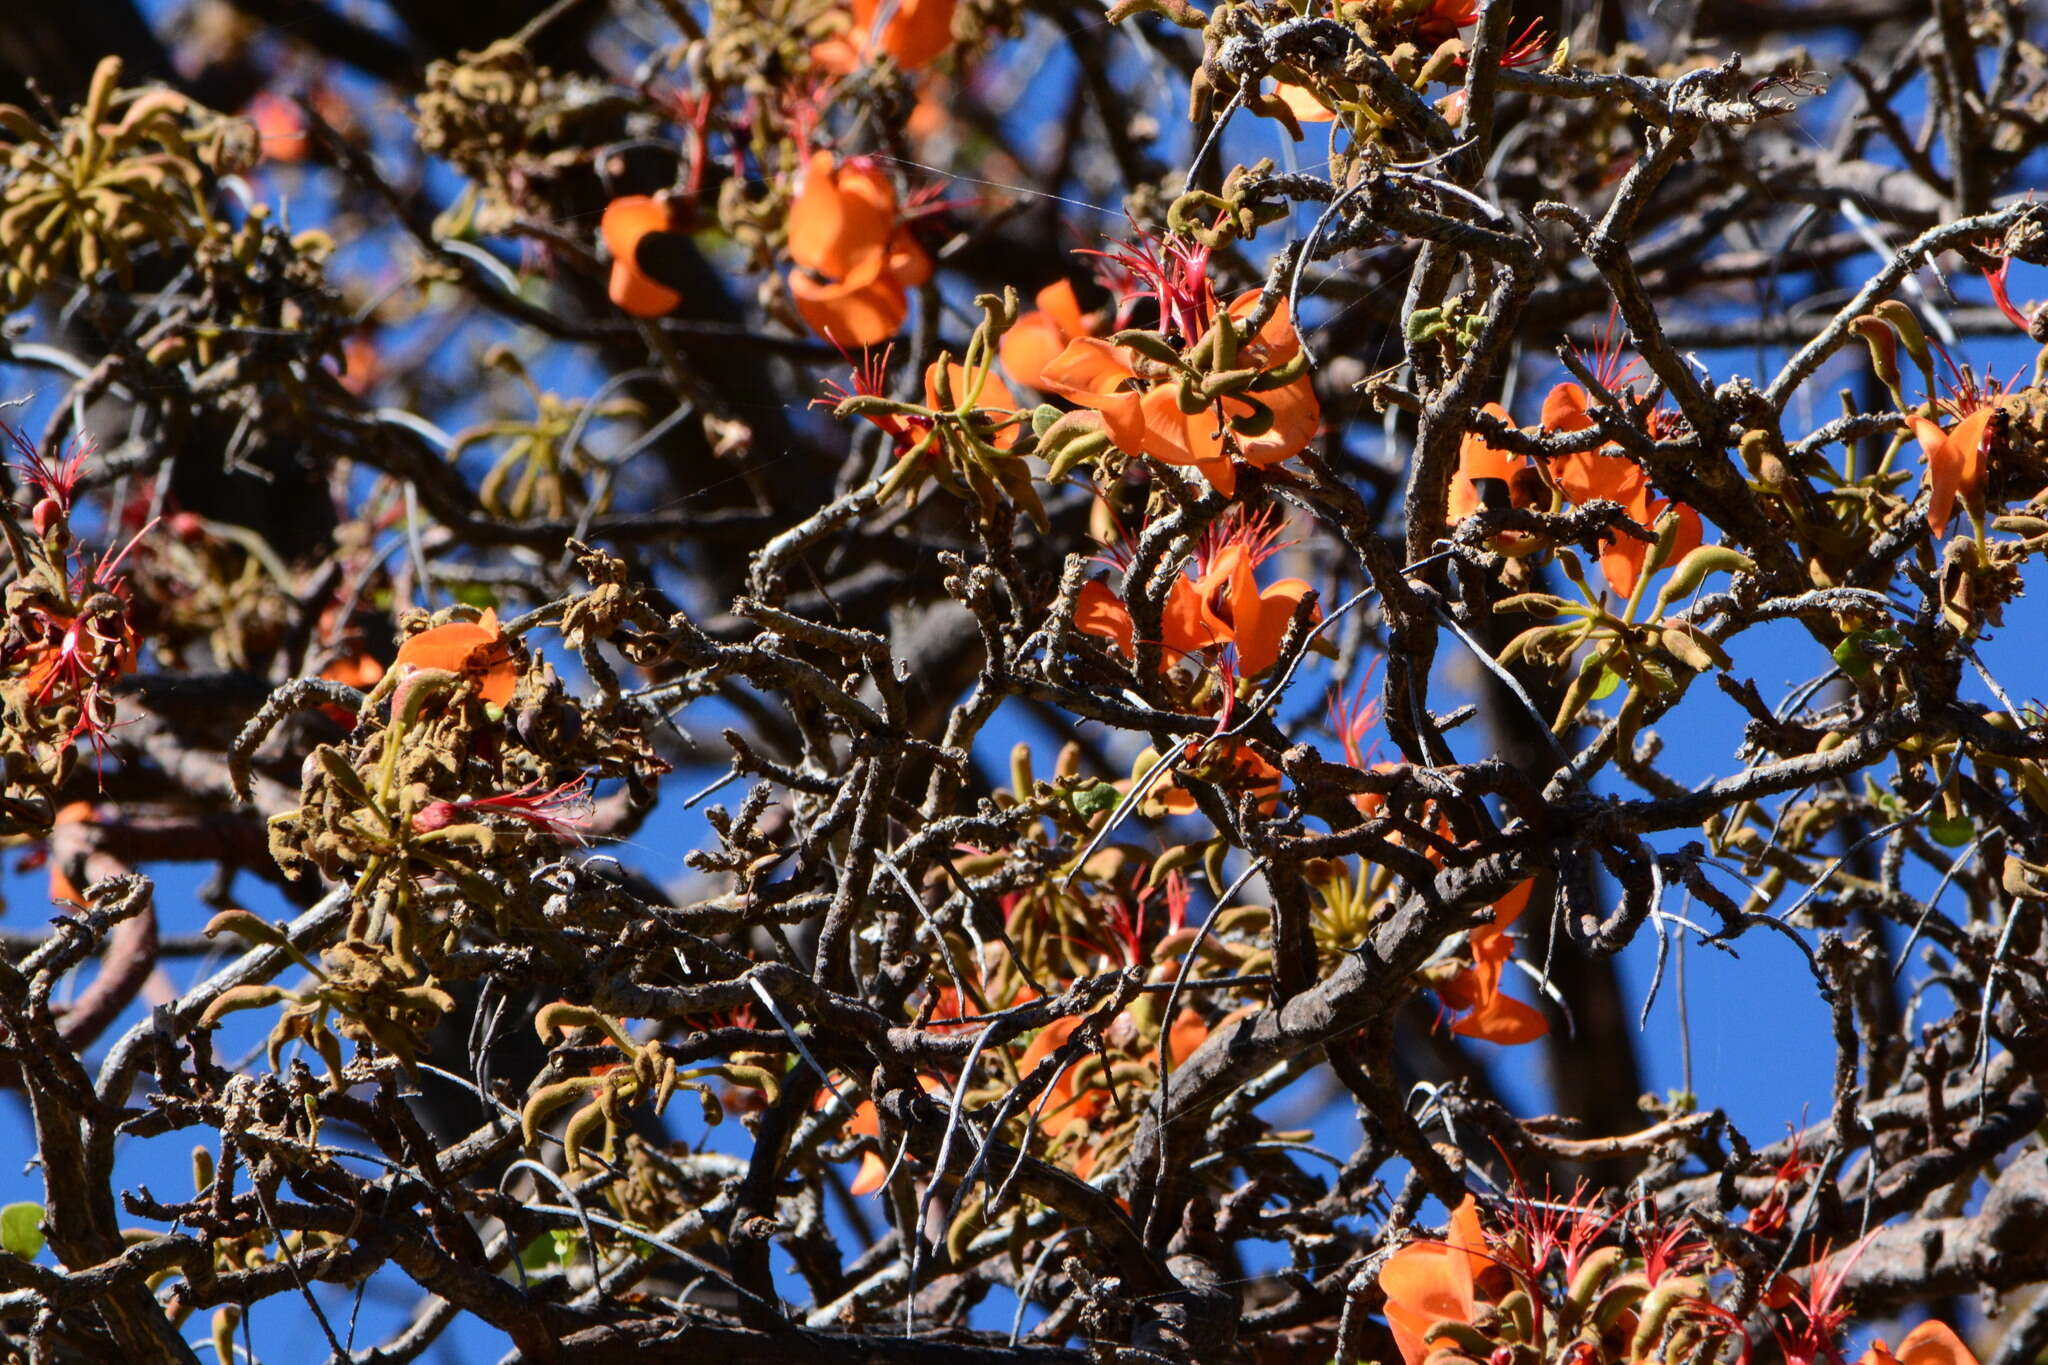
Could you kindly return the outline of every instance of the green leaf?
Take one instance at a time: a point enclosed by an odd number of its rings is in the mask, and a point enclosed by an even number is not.
[[[46,1243],[42,1223],[44,1209],[40,1204],[29,1202],[16,1202],[0,1208],[0,1250],[24,1260],[32,1260],[40,1253]]]
[[[462,582],[450,585],[449,590],[456,603],[481,608],[495,607],[499,600],[496,591],[489,585],[473,582]]]
[[[1831,652],[1833,660],[1845,675],[1853,678],[1866,676],[1872,668],[1872,660],[1863,648],[1863,642],[1871,637],[1868,631],[1851,631]]]
[[[1069,798],[1075,811],[1086,819],[1100,812],[1113,810],[1123,797],[1114,785],[1106,782],[1099,782],[1094,786],[1074,791]]]
[[[1928,834],[1939,844],[1946,847],[1959,847],[1969,843],[1975,833],[1974,823],[1967,817],[1961,815],[1953,817],[1934,817],[1927,822]]]
[[[1589,700],[1597,701],[1606,698],[1615,692],[1622,683],[1621,676],[1610,668],[1603,667],[1600,679]]]
[[[553,1229],[534,1238],[520,1253],[520,1261],[523,1268],[533,1274],[562,1270],[574,1259],[577,1233],[573,1230]]]
[[[1416,309],[1410,316],[1406,325],[1406,339],[1412,343],[1421,341],[1444,330],[1443,311],[1440,307]]]

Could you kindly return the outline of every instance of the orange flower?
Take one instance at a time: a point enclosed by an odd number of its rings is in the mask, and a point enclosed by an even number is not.
[[[879,1190],[887,1179],[888,1165],[876,1150],[869,1148],[861,1151],[859,1168],[849,1190],[850,1195],[861,1197]],[[857,1104],[847,1129],[849,1135],[880,1139],[879,1111],[871,1098]],[[941,1082],[931,1077],[918,1076],[919,1083],[928,1094],[941,1092],[944,1088]],[[832,1100],[829,1093],[821,1091],[816,1107],[822,1108]]]
[[[1169,1057],[1176,1063],[1186,1060],[1206,1040],[1210,1031],[1207,1025],[1192,1008],[1183,1007],[1168,1034]]]
[[[916,69],[929,63],[950,47],[956,0],[895,0],[892,15],[880,32],[878,48],[904,69]],[[853,0],[851,25],[848,31],[815,43],[810,54],[814,65],[829,73],[842,76],[853,71],[872,55],[875,19],[886,0]]]
[[[1959,494],[1974,519],[1981,522],[1984,515],[1985,448],[1988,423],[1997,408],[1983,405],[1946,430],[1928,418],[1913,416],[1910,420],[1928,468],[1929,507],[1927,513],[1928,526],[1937,540],[1944,535]]]
[[[1648,497],[1648,481],[1641,467],[1622,455],[1593,451],[1557,457],[1551,461],[1552,476],[1572,503],[1581,504],[1597,499],[1608,499],[1633,508]]]
[[[1462,438],[1459,463],[1450,486],[1447,519],[1451,523],[1459,522],[1481,509],[1483,502],[1476,480],[1497,478],[1508,486],[1512,506],[1528,508],[1542,500],[1540,477],[1527,459],[1492,447],[1479,432],[1469,430]],[[1513,425],[1512,416],[1498,403],[1488,403],[1482,410],[1509,425]]]
[[[855,1197],[861,1197],[879,1190],[885,1182],[888,1166],[876,1151],[869,1149],[860,1153],[860,1166],[848,1191]],[[877,1108],[872,1100],[863,1100],[856,1109],[848,1130],[852,1134],[879,1138],[879,1120]]]
[[[140,642],[125,616],[118,618],[118,636],[103,636],[98,632],[99,617],[65,616],[52,613],[44,616],[52,637],[29,647],[22,656],[30,661],[22,680],[26,694],[40,704],[55,695],[69,701],[71,692],[93,681],[110,682],[137,669]]]
[[[1334,122],[1336,113],[1312,91],[1305,86],[1276,79],[1273,93],[1287,108],[1300,124]]]
[[[1068,342],[1093,331],[1081,310],[1072,283],[1063,279],[1037,292],[1035,309],[1021,315],[1015,325],[1003,335],[998,347],[1003,366],[1015,380],[1039,388],[1046,388],[1041,378],[1047,366],[1059,356]]]
[[[1976,1356],[1947,1324],[1930,1319],[1916,1327],[1902,1340],[1896,1354],[1881,1340],[1874,1340],[1858,1365],[1978,1365]]]
[[[66,873],[60,860],[50,856],[48,864],[48,895],[52,903],[66,903],[82,906],[87,903],[85,896]],[[96,817],[96,805],[88,801],[73,801],[59,808],[53,816],[52,826],[83,823],[93,823]]]
[[[1276,806],[1282,773],[1246,744],[1232,744],[1212,755],[1206,745],[1198,745],[1181,763],[1183,768],[1201,779],[1222,787],[1234,795],[1241,792],[1257,795],[1260,812],[1270,813]],[[1199,809],[1192,793],[1177,783],[1178,771],[1162,779],[1148,794],[1168,815],[1192,814]],[[1147,748],[1138,759],[1139,769],[1148,769],[1157,756]]]
[[[1275,389],[1242,396],[1228,396],[1191,414],[1181,410],[1179,380],[1161,381],[1146,389],[1135,352],[1094,337],[1076,337],[1041,372],[1039,387],[1101,413],[1112,442],[1128,453],[1147,456],[1168,464],[1197,467],[1226,497],[1235,493],[1236,458],[1262,468],[1276,465],[1299,453],[1320,429],[1322,415],[1307,373]],[[1241,350],[1240,365],[1269,371],[1292,361],[1301,346],[1283,305]],[[1236,299],[1229,311],[1241,318],[1257,303],[1258,290]],[[1272,417],[1261,432],[1256,420],[1264,407]]]
[[[1414,34],[1420,42],[1429,45],[1437,45],[1458,35],[1460,30],[1477,22],[1478,6],[1477,0],[1431,0],[1424,13],[1412,20]]]
[[[473,682],[484,700],[502,707],[511,699],[519,677],[518,665],[502,635],[495,611],[487,609],[478,622],[453,622],[416,634],[401,645],[393,667],[397,669],[436,669],[459,673]]]
[[[1112,441],[1129,452],[1141,452],[1145,441],[1144,394],[1136,369],[1137,353],[1097,337],[1083,336],[1072,338],[1058,355],[1041,367],[1037,386],[1100,413]]]
[[[1574,505],[1600,499],[1622,503],[1633,520],[1648,527],[1669,508],[1676,508],[1681,521],[1669,563],[1676,563],[1702,543],[1702,526],[1696,510],[1683,503],[1653,497],[1648,478],[1639,465],[1619,454],[1609,454],[1610,446],[1551,459],[1551,476]],[[1611,589],[1624,599],[1632,594],[1651,545],[1624,533],[1612,533],[1601,553],[1600,567]],[[1543,404],[1542,425],[1550,432],[1576,432],[1596,425],[1588,412],[1588,395],[1580,385],[1566,381],[1553,387]]]
[[[842,280],[863,275],[871,279],[880,270],[895,224],[898,205],[894,185],[878,167],[858,160],[837,167],[831,153],[822,149],[810,153],[800,189],[791,204],[786,222],[790,259],[804,269]]]
[[[614,199],[606,206],[601,223],[601,235],[613,261],[607,294],[615,305],[631,315],[644,318],[659,317],[673,310],[681,301],[681,294],[646,275],[639,262],[639,249],[650,234],[673,230],[672,212],[666,200],[657,196],[633,195]]]
[[[1618,454],[1606,454],[1609,447],[1557,457],[1550,461],[1552,477],[1575,505],[1596,499],[1609,499],[1632,507],[1647,487],[1647,479],[1639,466]],[[1565,382],[1554,386],[1544,401],[1540,424],[1550,433],[1570,433],[1589,429],[1595,425],[1588,411],[1588,395],[1577,383]]]
[[[908,312],[907,291],[930,278],[930,260],[902,224],[894,185],[878,166],[858,160],[836,167],[831,152],[820,149],[810,155],[801,187],[788,214],[788,253],[795,268],[789,276],[790,290],[806,323],[822,337],[845,346],[868,346],[895,334]]]
[[[381,680],[386,670],[381,661],[367,652],[359,652],[355,655],[340,658],[327,665],[319,675],[322,679],[337,682],[366,692]],[[325,703],[320,710],[345,729],[355,724],[356,716],[343,707],[332,703]]]
[[[1534,880],[1523,882],[1494,903],[1495,922],[1472,929],[1470,939],[1474,964],[1437,990],[1447,1006],[1466,1012],[1452,1027],[1453,1033],[1504,1045],[1527,1043],[1547,1034],[1547,1022],[1541,1012],[1501,991],[1500,982],[1504,965],[1512,951],[1514,940],[1506,931],[1526,908]]]
[[[1488,1257],[1474,1199],[1469,1194],[1452,1213],[1449,1241],[1414,1241],[1396,1251],[1379,1270],[1379,1284],[1386,1296],[1386,1317],[1405,1365],[1420,1365],[1430,1352],[1423,1335],[1439,1321],[1472,1322],[1478,1303],[1475,1281],[1493,1261]]]
[[[1587,429],[1595,424],[1588,411],[1588,395],[1581,385],[1567,381],[1555,385],[1546,396],[1541,413],[1540,423],[1547,431],[1565,433]]]
[[[1255,677],[1278,663],[1281,643],[1301,601],[1313,590],[1307,582],[1298,578],[1285,578],[1261,590],[1254,577],[1252,556],[1241,553],[1234,557],[1227,593],[1221,598],[1218,613],[1226,620],[1237,650],[1239,673],[1245,678]]]
[[[328,665],[319,675],[322,679],[339,682],[359,690],[367,690],[380,681],[386,668],[375,656],[363,651],[354,655],[338,659]]]
[[[1107,1090],[1098,1087],[1076,1094],[1072,1067],[1067,1067],[1052,1084],[1047,1095],[1041,1097],[1038,1124],[1048,1138],[1057,1138],[1076,1124],[1085,1124],[1101,1113],[1112,1100]],[[1067,1042],[1083,1020],[1078,1016],[1059,1019],[1041,1029],[1018,1062],[1019,1076],[1028,1076],[1039,1063]]]
[[[1095,1085],[1076,1093],[1073,1065],[1063,1070],[1034,1107],[1039,1130],[1050,1140],[1056,1140],[1071,1130],[1085,1138],[1090,1124],[1114,1103],[1110,1091]],[[1036,1066],[1067,1042],[1083,1020],[1077,1016],[1054,1021],[1038,1032],[1018,1062],[1019,1077],[1029,1076]],[[1184,1060],[1206,1040],[1210,1029],[1195,1010],[1184,1007],[1177,1016],[1168,1034],[1169,1053],[1176,1063]],[[1074,1155],[1072,1169],[1077,1178],[1088,1180],[1096,1163],[1096,1151],[1085,1145]],[[1127,1014],[1119,1021],[1129,1023]]]
[[[1162,670],[1192,655],[1230,641],[1230,628],[1216,615],[1195,581],[1184,575],[1171,588],[1162,618]],[[1116,642],[1128,658],[1135,655],[1133,620],[1120,597],[1104,581],[1092,580],[1083,586],[1076,604],[1074,623],[1080,631]]]
[[[1258,467],[1270,467],[1285,461],[1305,448],[1321,427],[1321,413],[1309,375],[1305,372],[1284,385],[1250,395],[1274,414],[1272,428],[1260,436],[1247,436],[1235,423],[1254,411],[1247,405],[1240,412],[1237,399],[1225,399],[1225,410],[1233,419],[1233,431],[1240,458]],[[1238,365],[1270,371],[1294,362],[1301,352],[1301,342],[1287,303],[1283,300],[1259,331],[1240,350]],[[1241,294],[1226,311],[1241,322],[1256,309],[1263,291],[1254,289]]]
[[[1240,677],[1254,677],[1277,664],[1280,646],[1300,602],[1313,589],[1303,579],[1287,578],[1261,589],[1254,570],[1277,550],[1277,528],[1259,518],[1233,518],[1217,540],[1204,543],[1191,573],[1185,569],[1171,587],[1162,617],[1162,669],[1203,651],[1235,644]],[[1135,656],[1133,621],[1123,601],[1102,581],[1085,583],[1076,604],[1075,626],[1083,632],[1116,642],[1128,657]]]
[[[1660,498],[1652,500],[1646,483],[1634,495],[1629,507],[1629,515],[1640,524],[1649,527],[1668,509],[1676,509],[1679,521],[1675,542],[1666,563],[1675,565],[1702,543],[1702,525],[1696,510],[1686,504]],[[1651,546],[1648,542],[1620,532],[1611,533],[1600,557],[1600,567],[1611,589],[1624,600],[1632,595]]]
[[[358,397],[366,396],[382,376],[381,357],[375,339],[366,333],[358,331],[349,333],[342,342],[338,380],[346,391]]]
[[[281,163],[298,163],[306,160],[312,147],[302,112],[292,102],[266,89],[257,93],[244,108],[243,113],[257,128],[260,154],[263,159]]]

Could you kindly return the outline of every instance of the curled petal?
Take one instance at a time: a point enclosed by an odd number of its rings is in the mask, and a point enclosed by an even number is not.
[[[847,346],[871,346],[888,338],[900,330],[909,308],[903,288],[893,277],[874,271],[866,281],[818,282],[801,272],[792,272],[789,281],[791,293],[804,320],[819,335]]]
[[[1042,379],[1045,370],[1061,353],[1067,341],[1055,319],[1042,310],[1025,314],[1000,340],[999,351],[1004,369],[1018,382],[1042,389],[1046,387]]]
[[[956,0],[897,0],[892,16],[882,29],[879,47],[902,68],[914,69],[927,65],[950,47]],[[855,40],[864,45],[885,0],[855,0],[853,7]]]
[[[862,1197],[881,1189],[886,1180],[888,1167],[879,1154],[870,1151],[861,1153],[860,1164],[854,1180],[849,1188],[849,1193],[855,1197]]]
[[[1036,308],[1024,314],[999,342],[1002,365],[1015,380],[1043,389],[1042,372],[1060,355],[1069,340],[1086,334],[1089,330],[1071,282],[1061,280],[1037,292]]]
[[[1590,428],[1595,424],[1588,414],[1588,394],[1579,384],[1567,381],[1553,386],[1542,405],[1541,424],[1545,430],[1555,433],[1569,433]]]
[[[1614,532],[1601,554],[1600,563],[1603,574],[1612,590],[1626,600],[1633,592],[1652,545],[1624,533]],[[1697,511],[1685,503],[1672,503],[1662,499],[1648,502],[1646,484],[1637,496],[1645,500],[1630,508],[1631,515],[1640,522],[1651,524],[1668,508],[1675,508],[1680,520],[1675,540],[1666,564],[1677,564],[1701,544],[1703,530]]]
[[[1076,293],[1070,281],[1062,279],[1038,291],[1035,297],[1037,309],[1049,316],[1068,337],[1083,335],[1089,330]]]
[[[1416,1242],[1400,1248],[1382,1267],[1377,1278],[1386,1297],[1389,1320],[1408,1365],[1418,1365],[1426,1353],[1422,1338],[1429,1328],[1439,1321],[1470,1322],[1476,1307],[1472,1271],[1466,1251],[1442,1242]]]
[[[461,674],[476,684],[483,700],[502,706],[510,700],[517,683],[518,666],[502,636],[494,611],[486,611],[479,622],[454,622],[422,632],[408,639],[398,651],[393,669],[441,670]]]
[[[1200,584],[1183,576],[1176,580],[1169,593],[1162,619],[1163,664],[1169,665],[1189,655],[1229,643],[1233,637],[1232,626],[1216,610],[1210,594],[1204,592]]]
[[[1309,377],[1305,374],[1288,384],[1256,395],[1273,413],[1273,424],[1261,435],[1251,437],[1237,432],[1238,453],[1248,463],[1264,468],[1279,464],[1299,453],[1312,441],[1321,429],[1321,411]],[[1225,409],[1237,416],[1238,400],[1225,399]]]
[[[1091,580],[1084,584],[1076,600],[1074,624],[1079,631],[1116,642],[1127,658],[1134,654],[1133,623],[1128,611],[1119,597],[1101,580]]]
[[[854,165],[835,167],[832,153],[821,149],[810,154],[801,189],[790,207],[787,223],[789,256],[799,267],[835,279],[855,278],[865,269],[869,280],[879,273],[896,228],[897,200],[893,185],[879,169]]]
[[[635,317],[658,317],[674,309],[681,301],[681,294],[649,277],[640,267],[638,253],[642,243],[651,233],[668,231],[673,227],[670,206],[655,196],[632,195],[611,200],[604,212],[599,232],[613,260],[607,293],[614,304]]]
[[[1542,1013],[1529,1005],[1504,993],[1495,993],[1483,1006],[1452,1025],[1452,1033],[1506,1046],[1525,1044],[1547,1035],[1548,1024]]]
[[[1927,515],[1929,526],[1937,540],[1944,535],[1958,494],[1973,511],[1980,511],[1985,473],[1983,450],[1988,424],[1996,409],[1988,406],[1971,413],[1946,432],[1930,419],[1915,417],[1910,420],[1928,466],[1929,507]]]
[[[1082,337],[1070,341],[1062,352],[1041,371],[1041,388],[1077,404],[1101,412],[1111,440],[1128,454],[1143,452],[1145,420],[1142,410],[1143,394],[1127,387],[1136,377],[1130,352],[1098,338]]]
[[[1283,81],[1276,81],[1274,93],[1300,123],[1321,123],[1334,121],[1336,113],[1312,91],[1305,86]]]
[[[1917,1326],[1900,1342],[1895,1354],[1899,1365],[1978,1365],[1975,1355],[1948,1325],[1937,1320],[1930,1320]]]
[[[1498,479],[1512,486],[1518,471],[1527,467],[1527,461],[1520,457],[1491,447],[1479,433],[1470,430],[1462,437],[1459,461],[1449,491],[1447,517],[1450,522],[1458,522],[1478,511],[1483,504],[1475,479]],[[1488,403],[1483,411],[1512,426],[1512,417],[1500,403]]]

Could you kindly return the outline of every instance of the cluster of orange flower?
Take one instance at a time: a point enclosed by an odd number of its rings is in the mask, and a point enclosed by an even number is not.
[[[1613,1235],[1629,1210],[1604,1211],[1587,1202],[1536,1200],[1517,1189],[1500,1206],[1501,1229],[1489,1232],[1471,1195],[1452,1212],[1446,1238],[1409,1241],[1384,1262],[1378,1274],[1386,1318],[1404,1365],[1469,1365],[1476,1360],[1520,1359],[1533,1346],[1537,1359],[1658,1365],[1695,1357],[1693,1352],[1732,1336],[1741,1338],[1739,1360],[1750,1357],[1745,1325],[1706,1292],[1716,1253],[1689,1224],[1627,1229],[1638,1253],[1629,1258]],[[1785,1278],[1763,1298],[1780,1351],[1789,1365],[1846,1365],[1839,1339],[1850,1315],[1838,1296],[1860,1247],[1834,1259],[1823,1256],[1804,1290]],[[1975,1356],[1949,1325],[1930,1319],[1911,1330],[1894,1351],[1883,1339],[1872,1340],[1857,1365],[1979,1365]]]
[[[842,346],[867,347],[896,334],[908,313],[907,293],[930,277],[931,259],[907,229],[916,207],[905,210],[892,177],[870,157],[840,158],[822,147],[805,153],[786,221],[789,292],[806,323],[820,336]],[[884,56],[900,71],[915,72],[930,65],[951,47],[957,0],[852,0],[843,27],[811,45],[811,74],[839,80]],[[620,196],[607,206],[600,231],[612,264],[608,295],[625,312],[642,319],[663,316],[681,304],[680,293],[651,274],[643,254],[658,236],[687,229],[683,207],[666,194]]]
[[[1485,501],[1478,480],[1497,480],[1506,485],[1511,506],[1534,509],[1547,507],[1555,493],[1576,506],[1602,499],[1619,503],[1634,522],[1648,526],[1670,508],[1680,518],[1676,542],[1667,562],[1675,564],[1702,542],[1701,518],[1691,506],[1656,496],[1644,469],[1611,444],[1554,458],[1543,469],[1529,459],[1496,449],[1477,431],[1464,436],[1449,499],[1449,516],[1453,523],[1479,510]],[[1554,386],[1543,403],[1539,427],[1546,436],[1587,431],[1598,425],[1590,413],[1591,401],[1582,385],[1567,381]],[[1624,600],[1634,592],[1650,547],[1646,541],[1617,534],[1607,541],[1599,563],[1609,587]],[[1512,426],[1512,416],[1499,403],[1489,403],[1484,411]],[[1673,420],[1667,409],[1651,416],[1653,428],[1666,426]],[[1520,539],[1511,533],[1502,537],[1503,548],[1510,548]]]

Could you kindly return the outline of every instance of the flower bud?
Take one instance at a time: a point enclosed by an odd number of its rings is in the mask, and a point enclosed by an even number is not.
[[[453,822],[457,812],[454,804],[446,800],[436,800],[423,807],[413,816],[412,827],[416,833],[428,833],[445,828]]]

